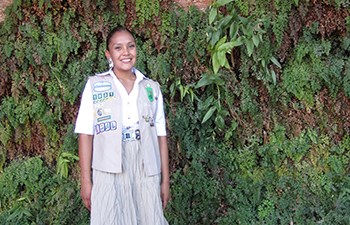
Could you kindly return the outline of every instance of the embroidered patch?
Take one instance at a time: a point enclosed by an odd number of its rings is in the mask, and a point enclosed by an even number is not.
[[[105,101],[109,100],[107,99],[115,98],[115,93],[111,91],[112,92],[106,92],[95,94],[93,94],[93,104],[95,104]]]
[[[154,125],[154,119],[150,116],[142,116],[142,117],[145,121],[145,122],[150,124],[151,127],[155,126]]]
[[[111,119],[111,115],[106,115],[108,116],[104,116],[97,119],[98,123],[99,122],[105,121]]]
[[[146,86],[146,90],[148,98],[150,101],[151,102],[155,101],[154,100],[153,90],[151,86],[149,85],[151,84],[147,84]]]
[[[97,115],[100,116],[104,115],[103,114],[103,109],[101,108],[100,107],[97,111]]]
[[[98,81],[100,82],[96,82],[93,86],[94,93],[95,92],[104,92],[108,91],[112,89],[112,84],[110,82],[104,81]]]
[[[95,133],[98,134],[109,131],[116,130],[117,128],[117,122],[115,121],[109,121],[111,122],[106,122],[100,123],[95,125]]]

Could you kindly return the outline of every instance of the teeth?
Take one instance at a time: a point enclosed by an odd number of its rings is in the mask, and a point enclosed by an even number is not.
[[[125,59],[120,61],[124,62],[130,62],[132,60],[130,59]]]

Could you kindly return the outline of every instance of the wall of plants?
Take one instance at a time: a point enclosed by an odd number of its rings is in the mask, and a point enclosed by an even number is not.
[[[319,0],[267,1],[217,0],[204,12],[191,7],[186,11],[169,0],[70,1],[15,0],[6,10],[6,20],[0,23],[0,178],[0,224],[88,224],[89,214],[82,204],[79,194],[79,170],[77,152],[77,136],[73,131],[81,94],[87,77],[107,69],[108,65],[104,57],[105,39],[109,30],[116,25],[126,26],[135,33],[138,46],[138,68],[161,84],[165,99],[169,140],[172,198],[165,214],[171,224],[221,224],[350,224],[350,3],[346,0]]]

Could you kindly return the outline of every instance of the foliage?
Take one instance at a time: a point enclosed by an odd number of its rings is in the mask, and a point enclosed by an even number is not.
[[[332,42],[325,40],[321,41],[316,39],[309,33],[305,32],[304,37],[300,40],[298,45],[295,49],[295,58],[290,60],[290,64],[286,66],[283,75],[283,84],[286,90],[293,93],[299,100],[305,101],[307,105],[314,105],[314,94],[319,91],[322,86],[326,86],[329,90],[332,96],[335,97],[342,88],[343,83],[343,79],[346,79],[346,72],[343,76],[344,67],[347,59],[343,54],[339,54],[338,46],[332,46]]]
[[[209,14],[209,24],[214,26],[209,28],[208,36],[209,50],[211,53],[213,72],[217,73],[220,67],[231,68],[226,56],[227,53],[232,54],[233,48],[241,45],[245,46],[248,57],[250,58],[263,41],[263,35],[267,32],[263,29],[267,25],[264,18],[254,20],[253,16],[245,17],[240,16],[237,12],[234,4],[228,4],[233,1],[219,1],[214,3]],[[274,84],[276,84],[276,75],[274,71],[267,68],[270,61],[280,68],[282,68],[275,57],[271,56],[269,58],[253,57],[253,60],[262,67],[262,70],[272,77]],[[219,9],[219,8],[225,6],[228,15],[221,15]],[[235,64],[232,61],[231,64]]]
[[[210,136],[215,128],[206,124],[199,125],[201,116],[190,107],[179,106],[176,114],[170,118],[174,124],[180,124],[172,129],[180,141],[180,158],[188,159],[181,162],[181,169],[176,171],[173,175],[173,198],[170,204],[171,211],[167,214],[172,224],[186,224],[190,222],[196,224],[281,224],[300,223],[315,224],[319,223],[330,224],[347,224],[350,218],[347,213],[342,213],[349,204],[348,191],[350,184],[348,166],[350,162],[349,142],[350,137],[346,136],[338,145],[334,145],[327,136],[318,134],[316,130],[304,130],[299,137],[289,138],[283,126],[276,126],[270,137],[270,143],[261,146],[261,138],[252,135],[243,147],[236,146],[235,138],[230,138],[223,142],[219,142]],[[190,111],[191,116],[184,118],[181,113]]]
[[[76,182],[61,179],[53,174],[39,157],[12,162],[4,171],[0,176],[0,224],[87,224],[87,211],[83,209],[79,194],[76,190],[77,186]]]
[[[349,172],[350,144],[350,62],[349,11],[346,1],[339,0],[329,1],[266,1],[218,0],[205,12],[192,7],[185,11],[169,1],[103,1],[26,1],[15,0],[6,10],[7,19],[0,24],[0,104],[0,224],[88,224],[88,214],[79,197],[77,151],[77,137],[73,132],[82,89],[88,76],[108,69],[104,55],[105,41],[109,28],[122,24],[134,31],[138,48],[137,68],[161,84],[166,106],[170,156],[172,199],[166,211],[169,224],[349,224],[350,190]]]
[[[154,1],[136,0],[135,4],[135,8],[138,18],[137,23],[138,21],[139,25],[143,25],[145,21],[146,20],[151,20],[153,16],[157,16],[159,14],[160,8],[160,3],[158,0]]]

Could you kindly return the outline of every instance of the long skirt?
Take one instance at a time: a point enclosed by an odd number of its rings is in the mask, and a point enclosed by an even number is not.
[[[146,176],[142,160],[142,156],[140,146],[140,141],[136,141],[123,142],[123,153],[122,164],[123,172],[117,174],[93,170],[93,184],[91,200],[91,225],[169,225],[163,214],[162,204],[160,194],[160,174],[153,176]]]

